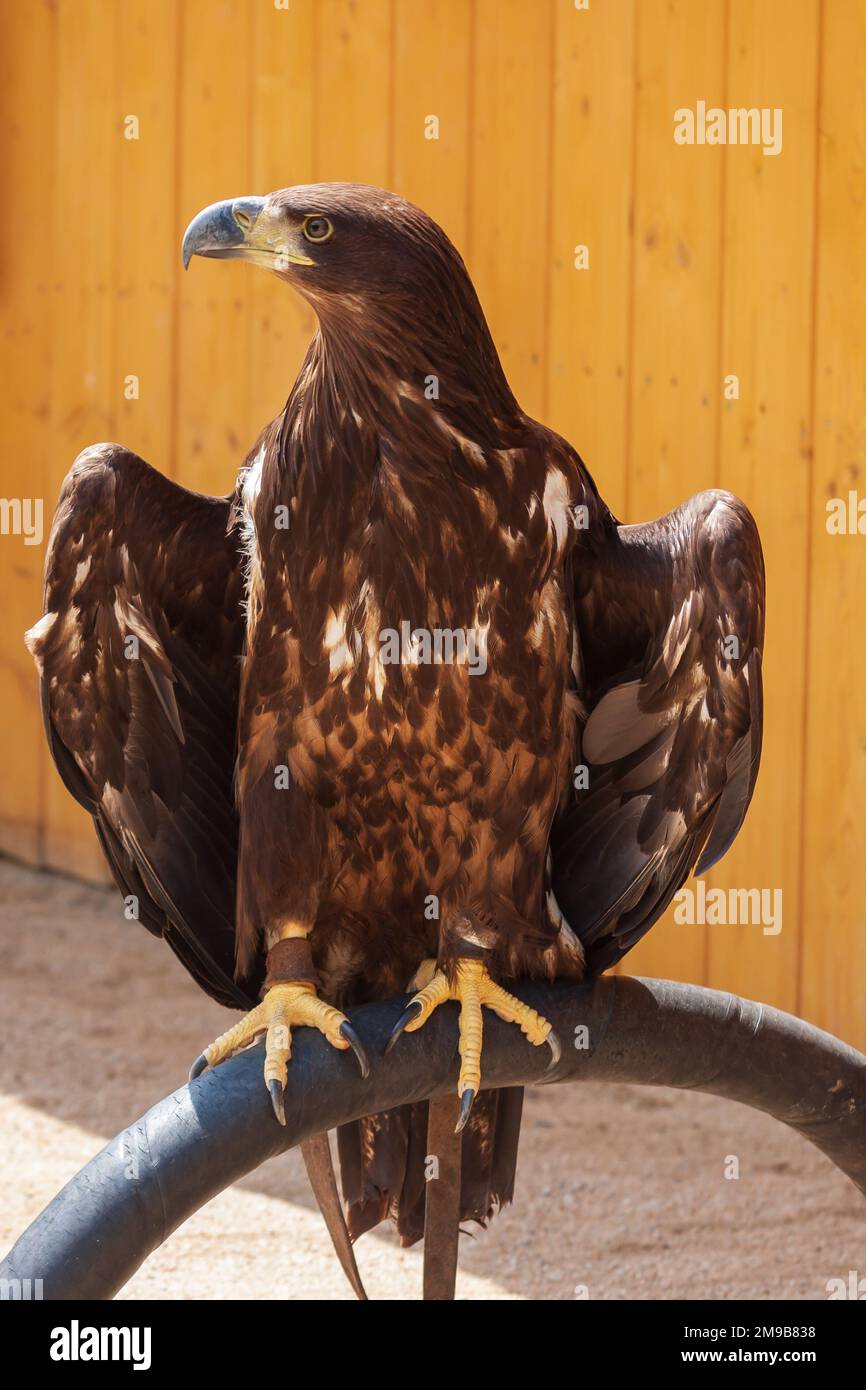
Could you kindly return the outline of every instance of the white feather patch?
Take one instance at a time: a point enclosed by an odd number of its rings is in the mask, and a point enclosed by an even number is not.
[[[44,642],[57,620],[59,615],[55,612],[46,612],[24,635],[25,645],[35,660],[40,671],[42,670],[42,649]]]
[[[547,473],[542,503],[545,516],[549,525],[553,530],[558,548],[562,549],[567,537],[571,518],[568,482],[561,470],[552,466]]]

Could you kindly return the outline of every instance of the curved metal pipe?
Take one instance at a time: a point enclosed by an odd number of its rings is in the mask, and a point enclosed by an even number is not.
[[[406,1034],[386,1058],[383,1047],[407,1000],[402,997],[354,1010],[352,1019],[374,1062],[370,1077],[362,1082],[353,1058],[330,1047],[314,1030],[300,1030],[294,1040],[284,1128],[275,1121],[261,1075],[261,1053],[258,1046],[174,1092],[113,1140],[72,1179],[20,1237],[0,1268],[1,1279],[42,1279],[46,1299],[110,1299],[169,1234],[213,1196],[273,1156],[309,1136],[359,1116],[446,1092],[456,1081],[456,1005],[442,1006],[420,1033]],[[672,1086],[718,1094],[772,1114],[818,1146],[866,1194],[866,1057],[830,1035],[785,1013],[725,993],[666,981],[607,976],[590,985],[524,983],[516,992],[551,1020],[562,1042],[562,1059],[544,1082],[600,1081]],[[489,1086],[539,1083],[550,1058],[548,1048],[531,1048],[517,1029],[485,1014],[484,1082]]]

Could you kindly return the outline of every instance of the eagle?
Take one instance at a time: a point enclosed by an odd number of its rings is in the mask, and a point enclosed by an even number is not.
[[[485,1223],[513,1196],[522,1091],[482,1089],[484,1009],[521,1028],[528,1045],[560,1050],[550,1023],[511,992],[517,979],[589,979],[617,963],[657,921],[692,871],[705,872],[731,847],[752,798],[761,751],[764,572],[758,529],[745,504],[723,489],[703,491],[656,521],[629,526],[615,519],[574,447],[521,409],[510,388],[468,271],[453,243],[426,213],[396,194],[363,184],[323,183],[221,201],[202,210],[186,229],[181,256],[246,260],[277,275],[311,304],[318,326],[284,407],[248,452],[231,495],[213,498],[181,487],[119,444],[96,444],[79,454],[63,485],[47,550],[43,615],[26,638],[40,673],[45,730],[57,769],[71,795],[88,811],[118,888],[209,996],[245,1015],[201,1054],[191,1074],[215,1067],[264,1034],[263,1071],[277,1120],[283,1120],[293,1028],[317,1028],[336,1049],[352,1050],[363,1073],[376,1064],[346,1016],[354,1005],[411,993],[389,1047],[452,999],[459,1017],[460,1219]],[[348,1240],[390,1217],[407,1244],[424,1234],[426,1101],[354,1122],[337,1133]]]

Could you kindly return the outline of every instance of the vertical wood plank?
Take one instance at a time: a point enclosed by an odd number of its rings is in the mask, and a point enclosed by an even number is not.
[[[712,875],[714,885],[782,890],[782,931],[766,936],[760,925],[718,926],[709,930],[709,983],[791,1010],[796,1007],[799,946],[804,691],[803,684],[808,576],[809,453],[811,430],[812,282],[815,182],[817,0],[732,0],[730,23],[728,96],[730,106],[783,109],[783,148],[778,156],[765,156],[759,146],[730,147],[724,152],[726,193],[722,371],[739,376],[739,399],[723,401],[719,483],[742,496],[756,516],[763,543],[768,576],[767,642],[764,667],[766,716],[761,774],[746,824],[731,852]]]
[[[120,233],[116,180],[123,139],[118,97],[118,10],[107,0],[62,0],[57,11],[58,58],[54,108],[56,153],[52,227],[52,433],[48,488],[52,509],[62,480],[77,453],[88,444],[115,437],[119,392],[113,379],[112,342]],[[54,772],[46,779],[44,857],[47,864],[98,878],[105,874],[89,816],[74,803]]]
[[[54,503],[48,472],[51,453],[51,349],[53,114],[47,102],[33,103],[31,94],[42,85],[53,90],[56,18],[45,5],[32,11],[6,2],[2,11],[4,42],[0,51],[0,135],[5,153],[4,184],[11,209],[28,210],[26,235],[22,236],[19,216],[5,216],[0,224],[0,300],[4,330],[0,334],[0,378],[3,384],[3,448],[0,454],[0,497],[41,502],[46,536]],[[4,599],[0,615],[0,705],[4,713],[3,775],[0,779],[0,850],[32,862],[40,856],[42,803],[47,760],[39,708],[36,673],[22,634],[40,616],[44,544],[25,544],[22,535],[0,535],[0,579]]]
[[[118,40],[118,105],[116,115],[123,136],[118,145],[115,210],[112,214],[119,242],[112,292],[114,300],[111,391],[116,400],[117,438],[163,472],[171,472],[174,379],[176,370],[174,323],[180,268],[175,185],[178,11],[172,0],[127,0],[117,8]],[[127,138],[123,125],[131,115],[139,122],[138,139]],[[124,383],[131,374],[138,378],[138,399]]]
[[[512,389],[526,412],[541,419],[545,412],[545,357],[548,325],[547,270],[551,237],[550,217],[553,44],[553,4],[547,0],[528,6],[517,0],[478,0],[475,12],[473,106],[474,129],[470,175],[469,266]]]
[[[866,938],[861,880],[866,844],[866,651],[863,640],[863,597],[866,592],[866,535],[829,535],[825,503],[831,498],[847,498],[850,489],[866,499],[866,181],[866,7],[824,3],[821,87],[815,379],[815,458],[809,523],[812,547],[806,745],[804,864],[805,868],[802,1006],[805,1015],[861,1047],[866,1043],[866,1008],[863,985],[866,974]]]
[[[584,11],[575,10],[572,0],[557,0],[555,44],[551,316],[548,356],[548,411],[546,420],[576,447],[590,468],[608,505],[620,516],[625,501],[627,385],[631,235],[630,223],[634,132],[634,64],[635,6],[632,0],[619,0]],[[588,247],[589,269],[575,268],[575,247]]]
[[[459,249],[465,250],[468,231],[468,211],[466,193],[469,154],[472,6],[464,0],[434,0],[418,6],[396,5],[394,155],[392,189],[417,204],[438,221]],[[437,138],[427,138],[427,121],[432,116],[438,123]]]
[[[287,10],[276,10],[272,5],[257,6],[254,15],[252,118],[253,153],[252,191],[259,194],[313,181],[314,97],[311,76],[314,65],[315,0],[298,0]],[[249,415],[245,443],[251,444],[263,426],[283,408],[315,326],[315,315],[303,299],[270,274],[246,266],[249,277],[250,323],[249,357],[250,377]]]
[[[393,96],[393,7],[390,0],[318,0],[314,7],[316,27],[315,76],[314,172],[315,181],[351,181],[388,186],[392,174],[391,115]]]
[[[725,5],[695,6],[679,0],[643,0],[637,7],[637,78],[634,224],[633,313],[626,521],[650,520],[714,481],[720,396],[719,289],[722,212],[722,151],[716,146],[674,144],[674,112],[703,100],[710,106],[725,106]],[[674,925],[670,911],[628,958],[628,969],[701,983],[705,977],[705,928]]]
[[[179,482],[213,493],[227,493],[234,485],[237,470],[252,440],[245,437],[244,427],[248,419],[250,267],[241,262],[214,264],[195,258],[181,281],[176,419],[176,471]],[[254,10],[241,0],[187,0],[182,8],[180,118],[179,218],[176,241],[178,255],[184,227],[196,213],[211,202],[256,192],[251,186],[251,33]]]

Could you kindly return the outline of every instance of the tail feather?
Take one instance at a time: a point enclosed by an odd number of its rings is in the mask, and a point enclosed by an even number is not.
[[[351,1286],[360,1300],[366,1300],[367,1296],[355,1259],[352,1245],[339,1198],[331,1155],[328,1133],[321,1133],[302,1142],[300,1146],[311,1188],[330,1235],[335,1252]]]
[[[388,1217],[395,1221],[403,1246],[412,1245],[423,1237],[425,1211],[428,1103],[422,1102],[368,1117],[340,1127],[338,1137],[341,1180],[349,1233],[353,1241]],[[460,1219],[486,1225],[495,1213],[513,1199],[524,1088],[506,1088],[496,1091],[482,1091],[476,1099],[468,1125],[463,1132]]]

